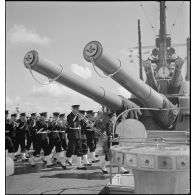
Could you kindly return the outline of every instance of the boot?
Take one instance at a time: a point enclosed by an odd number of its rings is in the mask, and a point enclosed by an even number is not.
[[[83,162],[84,166],[91,166],[92,164],[93,163],[89,163],[87,157],[87,155],[83,155]]]
[[[21,153],[22,162],[23,161],[27,161],[28,159],[28,157],[27,159],[25,153]]]
[[[26,151],[25,154],[26,158],[30,158],[29,153],[28,152],[30,151]]]
[[[68,157],[66,160],[67,163],[71,166],[72,166],[72,157]]]
[[[49,155],[47,156],[46,157],[47,167],[50,167],[54,165],[51,159],[51,156]]]
[[[29,158],[29,162],[31,166],[35,166],[35,158],[36,157],[32,156]]]
[[[95,154],[95,152],[91,152],[92,159],[92,163],[96,163],[100,161],[99,159],[96,159]]]
[[[77,157],[77,169],[80,170],[86,170],[86,167],[82,166],[81,161],[81,157]]]
[[[130,172],[123,167],[120,167],[120,170],[121,174],[128,174]]]
[[[43,156],[43,159],[42,159],[45,164],[47,163],[46,156]]]
[[[107,160],[103,159],[100,166],[101,169],[103,174],[108,174],[108,172],[106,168],[106,161]]]

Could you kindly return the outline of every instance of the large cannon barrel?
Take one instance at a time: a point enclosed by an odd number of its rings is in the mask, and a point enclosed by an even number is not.
[[[84,48],[83,53],[85,59],[89,62],[101,69],[102,71],[108,75],[111,75],[112,79],[113,79],[129,91],[138,98],[139,101],[143,103],[145,107],[154,108],[158,108],[162,109],[166,108],[171,110],[159,112],[153,112],[154,114],[154,118],[156,118],[158,123],[165,128],[171,128],[175,122],[178,112],[174,109],[175,107],[164,95],[160,94],[145,83],[140,79],[135,77],[133,72],[129,72],[124,65],[123,67],[121,63],[121,62],[113,57],[107,52],[103,49],[103,47],[100,42],[96,41],[92,41],[87,44]]]
[[[147,80],[147,82],[146,80],[147,84],[157,91],[158,91],[158,84],[156,79],[154,75],[154,72],[152,67],[151,62],[150,60],[145,60],[144,62],[143,60],[143,65],[145,69]]]
[[[177,58],[179,59],[176,59],[175,64],[175,69],[173,73],[173,75],[170,82],[170,87],[169,91],[172,93],[178,93],[182,82],[182,67],[184,63],[184,62],[181,58]]]
[[[123,97],[118,96],[106,90],[102,87],[97,86],[92,83],[85,80],[75,74],[70,72],[71,71],[67,71],[63,68],[57,64],[50,61],[42,57],[40,57],[37,51],[32,50],[27,53],[24,58],[24,64],[26,68],[33,70],[51,79],[55,77],[55,81],[60,83],[84,95],[105,106],[114,111],[118,111],[123,110],[124,105],[124,101],[125,102],[127,106],[129,103],[129,107],[131,102],[126,101]]]
[[[96,41],[93,41],[88,43],[85,47],[83,52],[84,56],[85,59],[89,62],[94,62],[97,67],[99,68],[105,73],[109,75],[111,74],[113,79],[133,94],[146,106],[151,107],[158,108],[162,108],[163,101],[163,97],[156,92],[156,91],[146,84],[142,80],[135,77],[133,71],[132,73],[127,70],[126,67],[122,66],[121,61],[114,58],[108,53],[104,50],[100,42]]]

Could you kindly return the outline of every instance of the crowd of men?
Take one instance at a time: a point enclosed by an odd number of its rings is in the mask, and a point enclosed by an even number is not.
[[[5,116],[6,144],[6,148],[10,157],[16,162],[16,153],[20,145],[21,153],[21,157],[23,161],[28,161],[34,167],[36,163],[41,157],[44,163],[49,167],[54,165],[54,158],[60,164],[63,169],[67,169],[67,165],[72,167],[72,158],[75,154],[77,158],[77,169],[82,170],[86,170],[86,167],[91,165],[100,161],[97,157],[95,153],[97,147],[98,137],[99,137],[93,129],[96,125],[95,117],[93,110],[86,111],[82,110],[79,110],[80,105],[72,105],[72,111],[66,118],[64,113],[61,114],[55,111],[51,120],[47,120],[47,112],[41,112],[38,117],[36,113],[31,113],[31,117],[27,119],[26,113],[21,113],[19,119],[17,119],[17,114],[13,113],[10,119],[8,119],[8,111],[6,110]],[[112,112],[108,115],[110,119],[106,124],[106,132],[105,133],[108,137],[113,135],[112,128],[116,118],[116,114]],[[103,173],[108,173],[106,169],[106,163],[109,159],[108,157],[108,153],[105,153],[105,159],[101,162],[100,166]],[[122,166],[120,170],[124,173],[129,173]],[[32,145],[34,151],[30,155],[29,153]],[[88,155],[90,151],[91,160],[89,162]],[[83,121],[83,117],[89,121],[89,125],[84,119]],[[56,156],[52,155],[55,149]],[[41,151],[43,151],[43,159],[41,155]],[[108,148],[109,146],[109,140],[107,140]]]

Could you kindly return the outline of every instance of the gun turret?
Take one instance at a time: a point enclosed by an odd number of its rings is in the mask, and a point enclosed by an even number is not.
[[[87,44],[84,48],[83,53],[84,57],[87,61],[92,63],[99,68],[113,79],[137,97],[140,102],[144,104],[144,106],[149,108],[153,108],[168,109],[160,112],[150,111],[153,113],[157,123],[161,126],[166,129],[166,128],[171,129],[174,125],[178,114],[178,110],[176,108],[164,95],[160,94],[145,83],[141,79],[134,77],[133,73],[128,72],[126,68],[121,64],[120,60],[114,58],[108,53],[104,49],[100,42],[96,41],[92,41]]]
[[[121,96],[118,96],[106,90],[102,87],[96,85],[83,79],[75,74],[65,70],[57,64],[50,61],[40,56],[39,56],[37,51],[32,50],[25,55],[24,60],[24,64],[27,69],[30,69],[35,71],[51,79],[55,77],[55,81],[72,89],[84,95],[105,106],[111,110],[118,112],[121,112],[126,109],[130,108],[135,105],[134,104],[134,103],[126,99]]]

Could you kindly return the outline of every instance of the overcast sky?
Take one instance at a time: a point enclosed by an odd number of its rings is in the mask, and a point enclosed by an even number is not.
[[[159,29],[159,3],[155,1],[147,2],[142,3],[144,11],[140,5],[140,2],[7,2],[6,4],[6,107],[13,113],[18,104],[21,111],[32,112],[38,112],[47,111],[50,113],[54,111],[64,112],[69,113],[71,104],[80,104],[82,109],[93,109],[96,111],[101,108],[97,103],[60,84],[54,83],[47,86],[40,85],[33,79],[28,70],[24,67],[23,62],[24,55],[30,50],[37,50],[39,54],[56,63],[62,64],[64,68],[82,77],[89,82],[93,82],[115,93],[129,97],[130,93],[128,92],[110,78],[101,78],[95,72],[91,64],[86,62],[83,57],[83,48],[89,41],[96,40],[100,41],[108,51],[116,57],[121,59],[124,66],[128,66],[129,70],[138,77],[138,62],[136,50],[131,60],[126,49],[137,46],[138,39],[137,30],[137,20],[141,19],[142,45],[154,45],[155,33],[157,36]],[[167,33],[172,35],[172,43],[185,43],[188,35],[189,37],[189,2],[167,2]],[[182,57],[186,57],[186,47],[175,48],[178,55]],[[36,77],[43,82],[47,82],[47,78],[35,73]],[[154,27],[154,33],[151,27],[150,22]],[[175,23],[174,29],[171,27]],[[146,54],[143,58],[147,58]],[[133,63],[129,62],[133,59]]]

